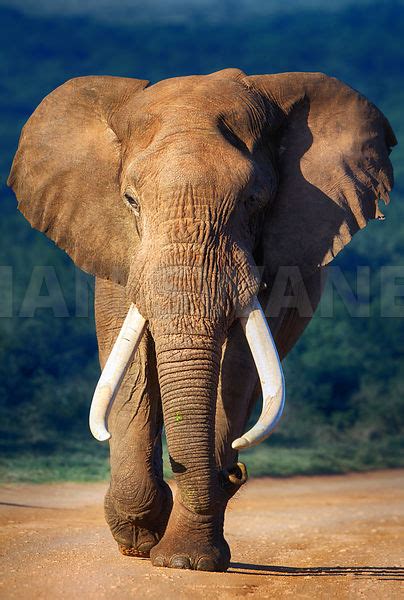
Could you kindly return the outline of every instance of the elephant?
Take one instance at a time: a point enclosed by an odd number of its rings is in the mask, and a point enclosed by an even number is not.
[[[326,74],[298,72],[249,75],[234,67],[210,74],[175,77],[154,83],[132,78],[93,75],[71,79],[50,93],[41,103],[24,126],[8,181],[18,199],[18,207],[29,222],[67,252],[77,266],[96,277],[95,300],[96,327],[102,372],[90,409],[90,426],[96,438],[110,443],[111,480],[105,500],[105,517],[122,555],[151,559],[155,566],[224,572],[230,565],[230,550],[224,536],[224,516],[229,501],[247,480],[247,470],[238,453],[265,440],[278,422],[284,405],[285,386],[281,362],[300,337],[312,315],[298,309],[307,298],[315,311],[321,296],[327,265],[371,219],[383,218],[377,201],[388,202],[394,180],[389,155],[397,140],[387,119],[378,108],[353,88]],[[281,269],[298,272],[298,291],[292,300],[280,304],[273,286]],[[175,499],[163,477],[161,436],[164,425],[170,462],[177,488]],[[262,397],[262,412],[253,428],[245,433],[247,421],[258,398]]]

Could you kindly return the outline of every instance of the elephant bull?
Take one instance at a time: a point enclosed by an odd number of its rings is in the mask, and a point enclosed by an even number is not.
[[[25,125],[9,179],[25,218],[64,249],[78,266],[96,276],[96,319],[102,374],[91,405],[90,426],[98,440],[111,439],[111,484],[105,500],[106,519],[123,554],[150,558],[155,565],[206,570],[227,570],[231,555],[222,531],[226,504],[247,478],[245,466],[238,461],[238,451],[266,439],[282,414],[285,390],[280,361],[300,336],[310,317],[290,305],[273,315],[270,290],[280,267],[298,268],[302,289],[315,309],[321,294],[321,271],[369,220],[379,217],[378,199],[387,201],[392,185],[392,168],[387,154],[397,141],[386,118],[371,102],[338,80],[314,72],[249,76],[235,68],[207,75],[174,78],[151,85],[144,80],[97,76],[72,79],[46,97]],[[178,486],[174,502],[162,475],[161,432],[164,422],[171,464]],[[264,405],[257,424],[245,434],[246,422],[261,391]],[[258,267],[264,267],[265,291]]]

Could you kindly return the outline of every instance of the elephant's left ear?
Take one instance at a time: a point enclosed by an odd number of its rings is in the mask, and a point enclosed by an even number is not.
[[[280,266],[299,266],[303,275],[329,263],[350,240],[356,231],[366,226],[368,220],[383,217],[378,208],[378,199],[383,199],[387,204],[393,183],[392,167],[388,157],[391,147],[398,143],[386,118],[374,105],[356,91],[336,79],[317,73],[286,73],[248,77],[249,84],[265,101],[268,111],[267,131],[278,159],[279,183],[277,194],[268,210],[264,226],[262,242],[265,262],[270,274],[274,275]]]

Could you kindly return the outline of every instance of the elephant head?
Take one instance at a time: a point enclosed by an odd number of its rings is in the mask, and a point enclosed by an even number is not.
[[[17,196],[19,208],[32,225],[53,239],[83,270],[126,287],[132,305],[98,385],[92,405],[91,426],[96,437],[106,440],[105,414],[146,325],[154,337],[166,432],[173,469],[183,481],[182,494],[191,503],[194,496],[206,511],[214,500],[214,410],[221,359],[221,347],[232,323],[241,318],[263,386],[263,411],[256,426],[232,444],[236,449],[251,446],[267,437],[279,418],[284,401],[284,382],[277,352],[257,297],[260,285],[258,266],[264,266],[268,282],[281,266],[296,266],[307,276],[328,263],[370,219],[379,217],[378,198],[387,201],[392,185],[392,168],[387,154],[396,141],[388,121],[375,106],[350,87],[323,74],[303,73],[249,76],[234,68],[208,75],[176,78],[149,85],[147,81],[110,77],[86,77],[70,80],[46,97],[25,125],[9,179]]]

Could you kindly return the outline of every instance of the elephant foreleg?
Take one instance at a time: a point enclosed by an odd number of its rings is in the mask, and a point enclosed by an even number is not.
[[[235,468],[239,453],[231,447],[231,443],[245,432],[246,425],[259,393],[259,384],[258,377],[253,359],[240,323],[236,322],[230,330],[223,348],[216,412],[215,450],[216,454],[216,461],[219,469],[225,472]],[[245,482],[245,477],[241,477],[240,484]],[[244,475],[236,471],[239,476]]]
[[[161,442],[162,416],[153,343],[151,337],[146,333],[137,352],[133,358],[112,406],[108,419],[109,430],[112,436],[110,442],[111,481],[105,500],[105,515],[111,531],[123,554],[133,556],[148,556],[151,549],[163,535],[172,506],[171,491],[163,479],[162,467]],[[101,367],[105,363],[126,314],[129,304],[125,297],[124,289],[104,281],[97,281],[96,294],[96,318]]]

